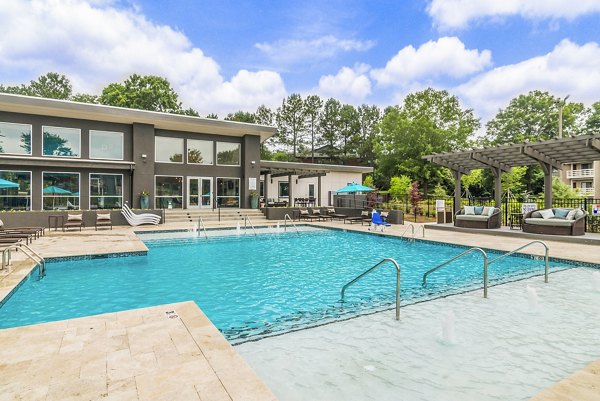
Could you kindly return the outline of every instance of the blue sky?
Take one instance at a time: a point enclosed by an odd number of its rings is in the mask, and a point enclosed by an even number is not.
[[[407,93],[430,86],[457,94],[465,107],[471,107],[485,122],[514,97],[533,89],[547,90],[558,96],[571,95],[571,100],[589,104],[600,99],[600,2],[595,0],[503,0],[323,1],[111,0],[14,0],[0,4],[0,16],[6,23],[0,42],[0,82],[7,84],[25,83],[49,71],[57,71],[71,78],[77,92],[97,93],[110,82],[121,81],[134,72],[160,75],[169,79],[186,107],[193,107],[203,114],[218,113],[221,117],[238,109],[254,111],[261,103],[276,108],[285,96],[295,92],[332,97],[357,105],[367,103],[383,106],[400,103]]]

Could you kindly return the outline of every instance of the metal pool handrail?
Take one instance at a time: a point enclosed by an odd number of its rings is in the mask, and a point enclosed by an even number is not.
[[[400,298],[401,270],[399,265],[394,259],[390,258],[385,258],[378,263],[361,274],[343,286],[341,290],[341,302],[344,303],[345,290],[350,286],[358,281],[382,265],[387,262],[391,262],[394,266],[397,272],[396,283],[396,320],[399,320],[400,316]]]
[[[45,259],[25,243],[20,243],[17,245],[12,245],[6,248],[2,252],[2,266],[4,269],[5,258],[8,251],[8,262],[10,265],[11,253],[10,253],[12,249],[16,250],[21,249],[25,255],[35,263],[35,265],[39,266],[39,278],[45,277],[46,271]]]
[[[484,260],[483,262],[484,274],[484,298],[487,298],[488,280],[488,257],[486,252],[482,249],[477,247],[473,247],[464,252],[427,271],[423,276],[423,280],[422,285],[426,287],[426,280],[428,275],[444,266],[473,252],[476,251],[480,252],[483,256]]]
[[[289,214],[285,214],[284,217],[284,232],[288,231],[287,230],[287,221],[289,220],[292,225],[296,231],[296,233],[300,234],[298,229],[293,220],[290,216]]]
[[[208,239],[207,232],[207,231],[205,227],[204,222],[201,216],[200,218],[199,216],[198,221],[198,227],[201,227],[204,233],[205,237],[205,239]]]
[[[413,235],[413,240],[415,237],[417,233],[418,235],[419,230],[422,230],[422,238],[426,237],[425,236],[425,226],[423,225],[418,225],[416,229],[414,234]]]
[[[407,232],[409,228],[412,230],[412,237],[414,238],[415,233],[415,229],[413,224],[409,223],[408,224],[407,226],[400,236],[402,238],[404,238],[405,233]]]
[[[247,225],[249,224],[253,231],[255,236],[257,235],[257,233],[253,224],[248,215],[245,215],[244,218],[244,227],[246,231],[247,229]]]
[[[548,283],[549,265],[549,248],[546,243],[540,240],[534,240],[522,246],[507,253],[497,257],[488,262],[491,264],[515,253],[534,244],[541,244],[545,249],[545,253],[544,257],[545,263],[545,283]]]

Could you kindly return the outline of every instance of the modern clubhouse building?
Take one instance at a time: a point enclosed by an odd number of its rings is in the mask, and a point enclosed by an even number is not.
[[[372,172],[370,167],[324,165],[260,161],[260,144],[276,133],[275,127],[213,119],[9,94],[0,94],[0,178],[6,181],[0,181],[0,210],[36,210],[103,209],[118,208],[125,202],[134,207],[140,207],[140,194],[149,194],[149,208],[195,208],[219,206],[249,208],[251,191],[260,192],[264,197],[291,200],[296,196],[316,196],[318,204],[328,205],[328,194],[351,181],[360,181],[363,173]]]

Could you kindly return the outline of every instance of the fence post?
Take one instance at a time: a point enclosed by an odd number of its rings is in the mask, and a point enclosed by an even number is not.
[[[584,219],[585,221],[584,228],[585,226],[585,231],[588,231],[589,228],[591,232],[591,227],[588,228],[588,222],[590,221],[587,214],[588,206],[587,201],[589,200],[586,198],[584,198],[584,207],[585,215]]]

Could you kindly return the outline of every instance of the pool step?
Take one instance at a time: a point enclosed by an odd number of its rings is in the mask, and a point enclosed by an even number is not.
[[[199,217],[201,217],[205,223],[214,222],[239,222],[243,221],[244,216],[248,216],[255,226],[259,222],[263,223],[267,220],[260,210],[254,209],[227,209],[223,208],[220,212],[220,221],[219,218],[219,211],[210,209],[206,210],[192,210],[188,209],[184,210],[165,210],[165,221],[173,223],[182,222],[194,223],[197,222]]]

